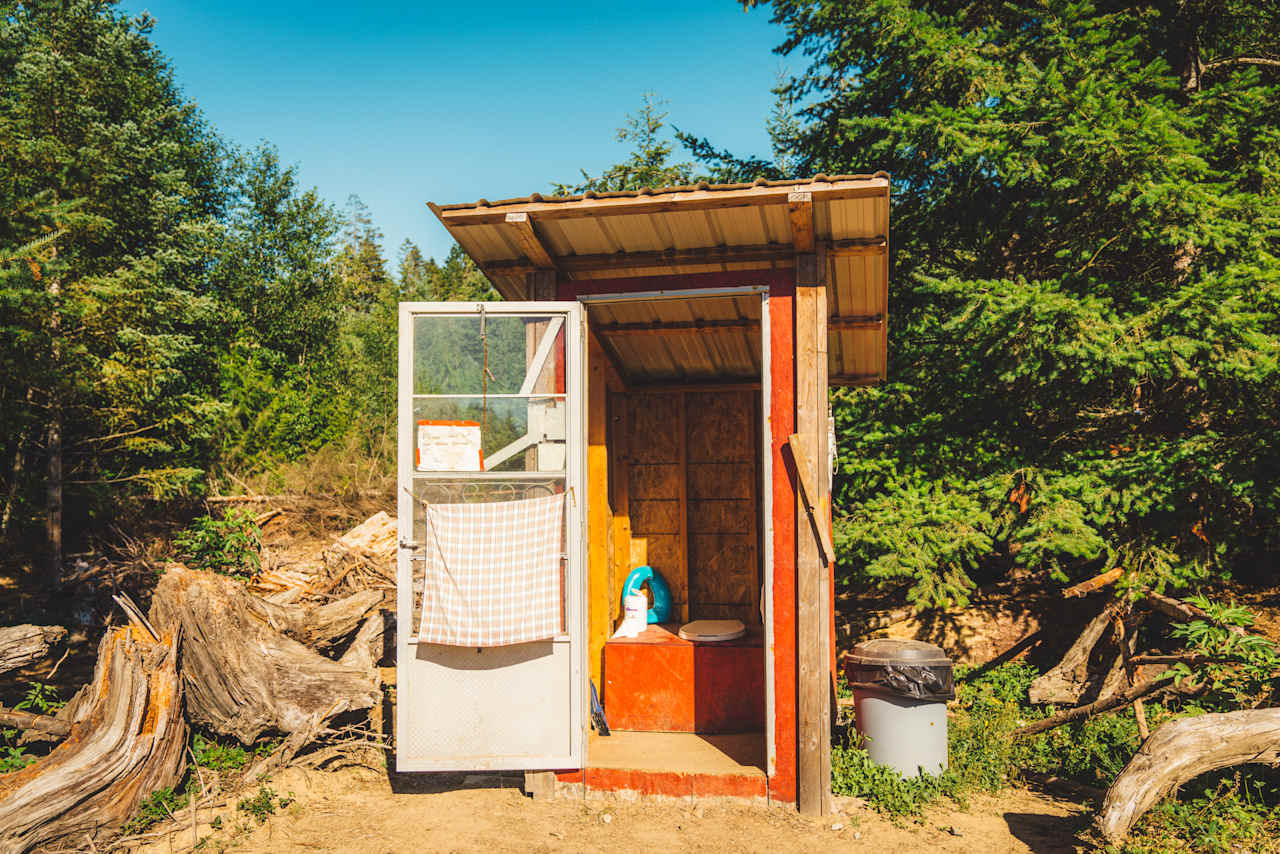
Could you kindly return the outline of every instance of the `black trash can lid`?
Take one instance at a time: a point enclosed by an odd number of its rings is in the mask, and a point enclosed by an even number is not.
[[[950,666],[952,662],[941,648],[929,643],[915,640],[891,638],[878,638],[862,642],[854,646],[850,656],[845,660],[850,664],[868,666],[899,665],[930,666]]]

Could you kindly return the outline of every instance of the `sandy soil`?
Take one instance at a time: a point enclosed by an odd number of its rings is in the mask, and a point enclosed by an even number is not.
[[[821,821],[803,818],[792,810],[706,802],[695,806],[687,803],[556,798],[537,802],[522,795],[516,775],[441,775],[393,781],[367,768],[318,773],[294,768],[282,773],[268,784],[275,793],[295,799],[262,824],[231,807],[222,809],[221,829],[212,829],[204,812],[196,832],[204,840],[201,851],[272,852],[359,851],[374,854],[408,852],[596,852],[615,854],[642,852],[878,852],[1034,852],[1040,854],[1077,851],[1075,835],[1090,818],[1078,805],[1025,790],[1011,790],[996,798],[971,800],[968,811],[936,808],[920,822],[891,822],[864,808],[846,805],[843,812]],[[147,848],[154,853],[192,850],[193,833],[186,829]]]

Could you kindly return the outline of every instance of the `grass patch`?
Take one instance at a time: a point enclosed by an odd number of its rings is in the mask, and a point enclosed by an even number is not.
[[[1280,834],[1280,787],[1276,773],[1258,769],[1256,775],[1237,770],[1206,776],[1186,786],[1178,797],[1165,799],[1146,814],[1137,824],[1131,837],[1120,850],[1124,854],[1165,854],[1169,852],[1195,852],[1199,854],[1275,850]]]
[[[1024,772],[1035,771],[1102,788],[1108,787],[1141,744],[1135,718],[1130,710],[1070,723],[1029,738],[1013,738],[1014,729],[1052,713],[1053,708],[1029,706],[1026,691],[1038,672],[1022,662],[1015,660],[969,680],[965,668],[957,668],[957,695],[948,724],[950,768],[942,775],[907,778],[890,769],[874,764],[859,746],[851,725],[832,746],[833,792],[861,797],[877,810],[891,817],[918,817],[924,808],[946,798],[964,808],[969,793],[996,792],[1019,781]],[[1189,783],[1178,796],[1165,799],[1138,823],[1129,841],[1112,854],[1210,853],[1277,850],[1275,840],[1280,838],[1280,771],[1257,768],[1219,772]],[[1152,728],[1172,719],[1205,713],[1206,709],[1195,702],[1172,700],[1167,704],[1149,701],[1145,709]]]

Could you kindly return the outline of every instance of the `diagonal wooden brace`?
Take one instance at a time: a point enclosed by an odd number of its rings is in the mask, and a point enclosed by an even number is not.
[[[816,473],[801,444],[801,437],[797,434],[791,434],[788,439],[799,482],[801,498],[823,551],[824,563],[833,563],[835,559],[834,548],[824,513],[820,513],[814,502],[814,498],[819,494],[816,488]]]

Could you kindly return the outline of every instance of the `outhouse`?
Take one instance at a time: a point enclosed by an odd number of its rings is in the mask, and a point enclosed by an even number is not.
[[[433,205],[434,213],[505,298],[490,303],[405,303],[400,306],[399,393],[399,520],[396,763],[397,771],[523,769],[530,788],[626,791],[682,797],[727,796],[793,804],[819,814],[829,803],[830,728],[834,704],[834,645],[830,510],[832,444],[827,387],[874,384],[884,378],[887,315],[889,178],[876,174]],[[637,567],[651,567],[670,591],[666,620],[623,631],[623,585]],[[738,621],[738,637],[717,641],[681,628],[700,620]],[[601,704],[610,734],[592,725],[593,698]]]

